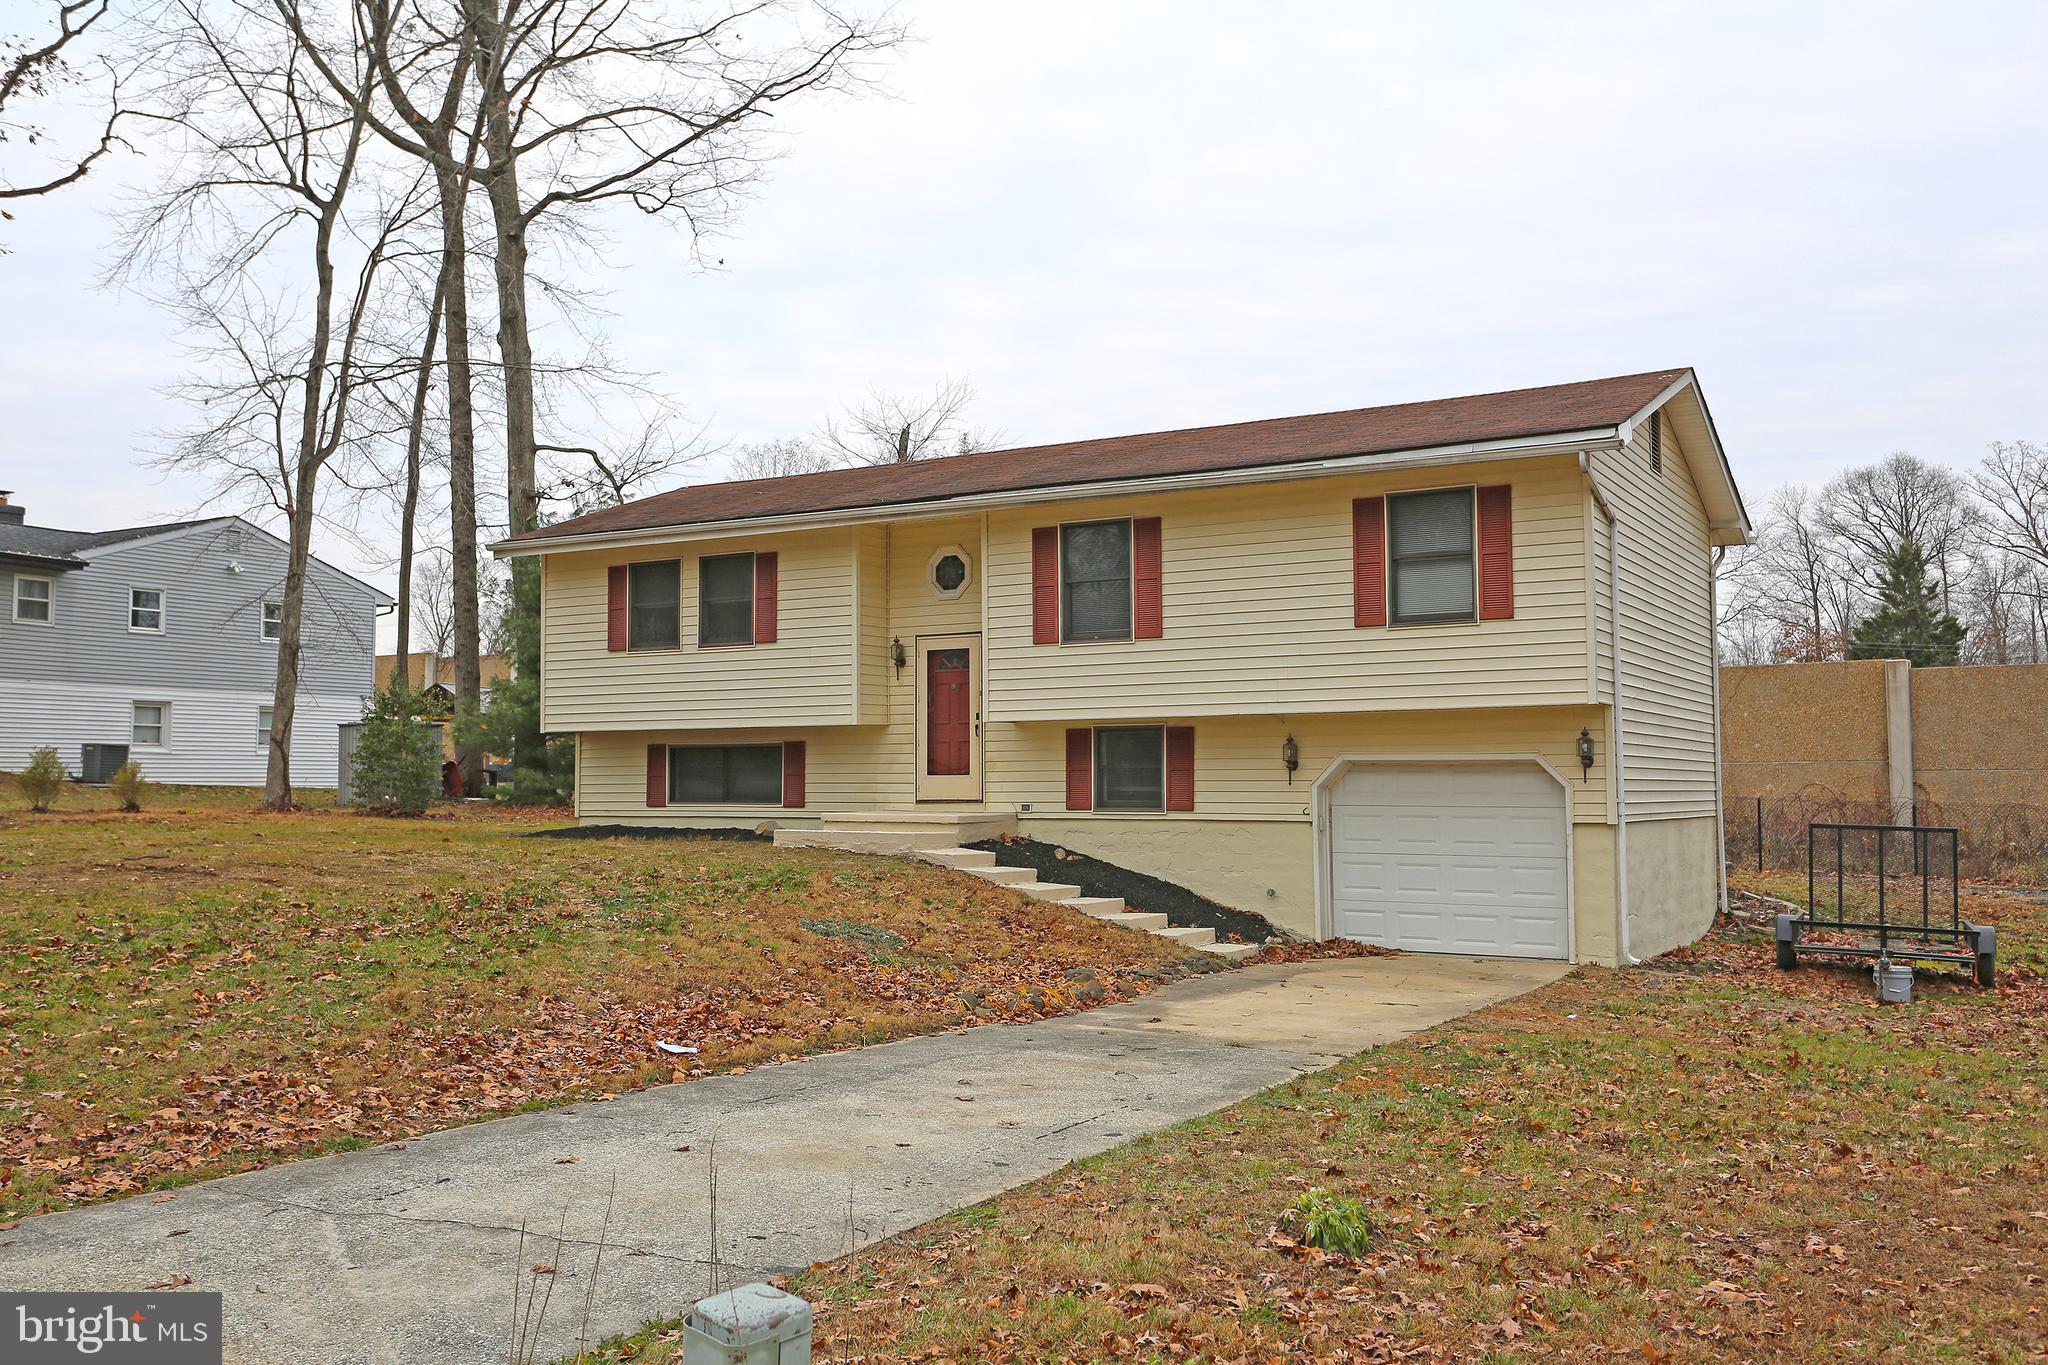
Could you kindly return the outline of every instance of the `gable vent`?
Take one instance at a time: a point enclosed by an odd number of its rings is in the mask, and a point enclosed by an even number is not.
[[[1649,430],[1650,463],[1653,474],[1663,473],[1663,459],[1661,433],[1661,412],[1651,414]]]

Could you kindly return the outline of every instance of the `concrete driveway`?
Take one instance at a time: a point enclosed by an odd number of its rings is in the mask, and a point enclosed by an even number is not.
[[[1409,955],[1241,969],[1188,981],[1132,1003],[1027,1025],[987,1026],[652,1089],[604,1102],[485,1122],[413,1140],[212,1181],[177,1192],[30,1219],[0,1237],[0,1286],[9,1289],[222,1289],[229,1362],[504,1362],[517,1266],[558,1264],[540,1361],[574,1351],[606,1202],[617,1185],[588,1327],[591,1340],[685,1308],[709,1290],[712,1245],[709,1188],[715,1138],[720,1287],[804,1266],[995,1195],[1078,1159],[1562,977],[1564,964]]]

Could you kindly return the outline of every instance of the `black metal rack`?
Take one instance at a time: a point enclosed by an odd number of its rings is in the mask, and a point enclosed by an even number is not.
[[[1960,908],[1958,829],[1940,826],[1831,823],[1811,823],[1807,841],[1808,901],[1804,914],[1776,917],[1777,966],[1795,969],[1802,954],[1953,963],[1969,967],[1978,986],[1992,987],[1995,976],[1996,929],[1964,920]],[[1817,847],[1831,835],[1833,856],[1832,901],[1822,898],[1829,882]],[[1876,913],[1871,918],[1867,896],[1852,912],[1850,892],[1864,892],[1874,876]],[[1900,878],[1918,882],[1918,896],[1893,896],[1890,884]],[[1843,942],[1812,938],[1816,934],[1858,935],[1858,942]],[[1887,856],[1894,842],[1905,843],[1901,856]]]

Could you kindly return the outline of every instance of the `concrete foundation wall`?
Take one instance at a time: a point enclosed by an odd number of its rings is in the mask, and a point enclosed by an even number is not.
[[[1628,828],[1630,954],[1642,961],[1694,941],[1709,929],[1718,900],[1720,849],[1716,823],[1711,817],[1631,822]]]

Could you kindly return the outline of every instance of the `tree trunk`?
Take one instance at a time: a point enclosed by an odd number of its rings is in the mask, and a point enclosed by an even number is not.
[[[473,710],[480,702],[480,645],[474,420],[472,404],[466,278],[467,257],[463,175],[449,164],[435,166],[442,216],[445,344],[448,378],[451,549],[455,628],[456,692],[459,705]],[[482,786],[482,754],[472,745],[457,745],[456,758],[465,794],[475,795]]]
[[[420,371],[415,391],[408,432],[405,488],[402,502],[398,572],[394,683],[403,690],[410,687],[409,669],[412,581],[416,542],[416,525],[421,476],[423,437],[440,324],[447,290],[447,263],[445,256],[429,313],[426,335],[420,353]]]
[[[495,0],[464,0],[477,56],[476,69],[484,118],[485,186],[495,225],[494,274],[497,288],[499,319],[497,335],[505,395],[508,533],[515,535],[538,525],[537,468],[532,348],[526,304],[527,250],[519,191],[509,93],[503,81],[503,31]]]

